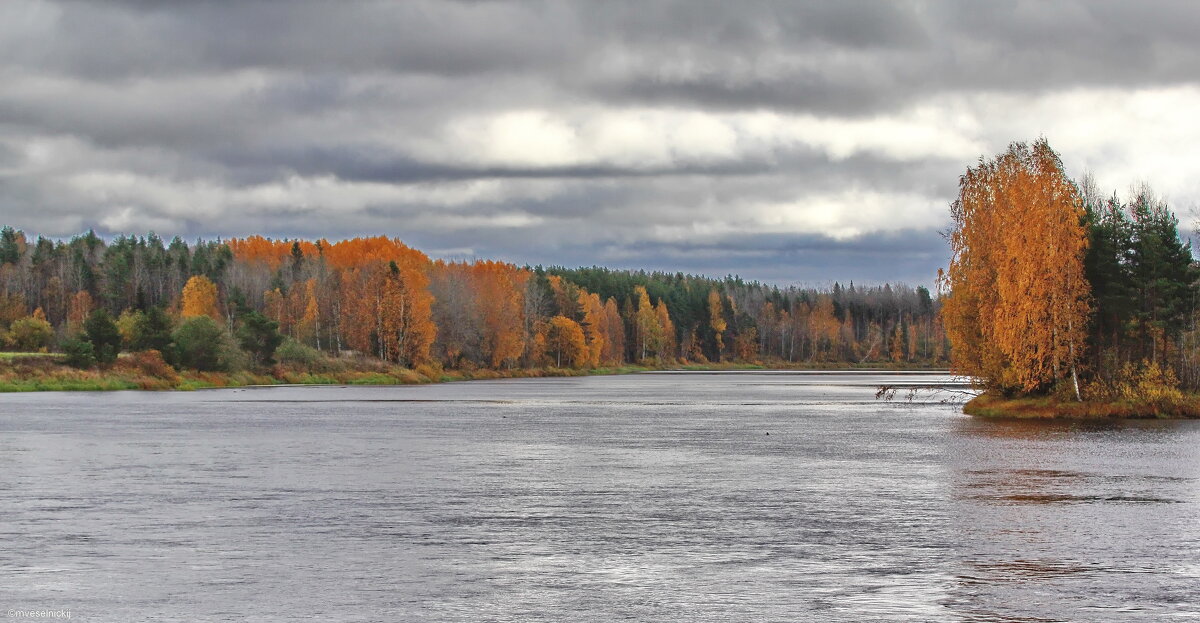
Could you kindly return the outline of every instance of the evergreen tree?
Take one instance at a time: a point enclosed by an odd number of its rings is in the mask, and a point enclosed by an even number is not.
[[[1164,203],[1155,199],[1147,188],[1138,193],[1129,209],[1132,222],[1132,242],[1129,255],[1134,287],[1135,305],[1134,316],[1139,337],[1140,353],[1143,358],[1155,363],[1163,356],[1169,342],[1174,342],[1185,327],[1192,307],[1196,274],[1192,264],[1191,244],[1184,244],[1178,235],[1177,220]]]
[[[1095,310],[1093,321],[1093,350],[1116,349],[1121,343],[1133,310],[1132,291],[1134,287],[1129,255],[1132,244],[1132,225],[1121,204],[1115,196],[1098,205],[1087,205],[1087,219],[1089,234],[1089,246],[1085,258],[1085,274],[1092,287]],[[1102,367],[1098,358],[1095,362],[1097,368]]]
[[[257,364],[271,364],[276,350],[283,341],[283,336],[278,332],[279,324],[256,311],[249,311],[241,316],[237,336],[242,349],[246,351]]]
[[[112,363],[116,359],[122,345],[122,339],[117,326],[106,309],[100,307],[89,314],[84,324],[84,332],[87,339],[92,345],[97,363],[104,364]]]
[[[158,350],[167,362],[171,363],[174,359],[171,346],[171,337],[172,327],[170,317],[159,307],[152,307],[136,319],[132,338],[130,346],[133,351]]]
[[[20,235],[12,226],[5,226],[0,231],[0,264],[15,264],[19,262],[21,251],[19,240]]]
[[[184,320],[172,335],[175,344],[180,365],[202,371],[217,371],[223,369],[222,350],[225,345],[225,334],[219,325],[210,316],[194,316]]]

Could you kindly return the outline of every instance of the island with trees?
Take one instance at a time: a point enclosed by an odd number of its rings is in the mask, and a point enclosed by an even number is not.
[[[567,375],[676,367],[946,367],[949,355],[938,299],[922,286],[833,284],[830,288],[782,288],[738,279],[598,268],[522,267],[500,261],[436,261],[396,239],[384,236],[343,240],[280,240],[257,236],[229,240],[165,241],[154,234],[103,239],[91,231],[67,240],[54,240],[4,227],[0,237],[0,390],[95,389],[159,389],[290,383],[386,384],[516,376]]]
[[[982,160],[961,177],[958,199],[952,204],[951,264],[940,277],[942,317],[951,346],[952,370],[973,378],[984,392],[963,407],[968,414],[1033,417],[1200,417],[1200,334],[1197,330],[1197,271],[1189,245],[1179,235],[1177,218],[1147,185],[1135,189],[1126,200],[1101,194],[1088,176],[1079,185],[1069,179],[1058,156],[1043,138],[1031,145],[1018,143],[991,160]]]

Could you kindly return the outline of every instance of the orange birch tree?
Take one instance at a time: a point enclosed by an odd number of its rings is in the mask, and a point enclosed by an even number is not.
[[[199,275],[189,278],[182,291],[181,306],[181,316],[185,318],[197,316],[209,316],[220,322],[222,318],[218,306],[218,299],[217,286],[205,276]]]
[[[952,206],[953,229],[950,234],[952,261],[940,281],[948,293],[942,312],[947,335],[953,344],[951,365],[957,373],[973,376],[984,386],[1007,393],[1044,393],[1060,381],[1070,380],[1078,400],[1078,364],[1083,350],[1090,310],[1090,287],[1084,275],[1083,263],[1087,242],[1082,195],[1064,173],[1059,158],[1043,139],[1030,146],[1018,142],[994,160],[982,161],[960,178],[960,196]]]

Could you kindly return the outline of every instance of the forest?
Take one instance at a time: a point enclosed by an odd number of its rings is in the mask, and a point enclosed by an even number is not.
[[[1043,138],[1031,145],[1015,142],[1005,153],[969,169],[961,178],[959,197],[952,206],[951,265],[940,277],[943,291],[943,317],[952,348],[952,369],[975,378],[989,393],[983,400],[1041,395],[1063,401],[1123,404],[1111,413],[1133,410],[1144,415],[1195,411],[1195,392],[1200,386],[1200,335],[1197,331],[1197,269],[1190,245],[1180,236],[1177,217],[1147,184],[1135,187],[1126,199],[1100,193],[1090,175],[1077,184],[1066,175],[1060,158]]]
[[[0,232],[0,336],[7,351],[56,353],[74,367],[109,366],[128,353],[180,369],[222,372],[319,362],[377,360],[404,367],[466,370],[567,369],[580,370],[636,364],[654,367],[738,362],[772,365],[885,364],[935,365],[948,359],[947,341],[938,313],[941,304],[925,287],[833,285],[827,289],[781,287],[726,278],[599,268],[525,267],[488,260],[461,262],[434,260],[394,238],[379,236],[336,241],[275,239],[259,236],[224,240],[166,241],[152,233],[104,239],[90,231],[67,240],[54,240],[5,227]]]

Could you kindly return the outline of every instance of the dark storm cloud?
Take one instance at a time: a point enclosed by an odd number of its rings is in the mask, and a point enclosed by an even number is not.
[[[71,2],[39,6],[19,2],[3,48],[8,63],[62,74],[104,79],[235,71],[249,68],[335,75],[376,72],[497,80],[528,73],[561,87],[566,98],[604,91],[616,97],[772,108],[876,108],[942,90],[1035,90],[1097,84],[1164,84],[1194,80],[1200,52],[1194,42],[1200,6],[1190,2],[1073,2],[852,2],[818,3],[764,2],[587,3],[519,2],[362,2],[333,4],[318,2]]]
[[[168,235],[348,236],[386,232],[437,252],[497,257],[521,263],[604,264],[746,275],[777,281],[928,279],[945,260],[939,229],[963,167],[1011,140],[1063,136],[1069,155],[1104,173],[1140,172],[1132,160],[1179,149],[1147,149],[1148,141],[1166,138],[1191,145],[1190,105],[1198,103],[1200,5],[1189,2],[662,2],[194,2],[12,0],[0,7],[0,218],[34,232],[65,236],[85,226],[109,233],[151,228]],[[1167,172],[1173,198],[1186,203],[1200,196],[1189,176]],[[1149,126],[1118,131],[1129,120]]]

